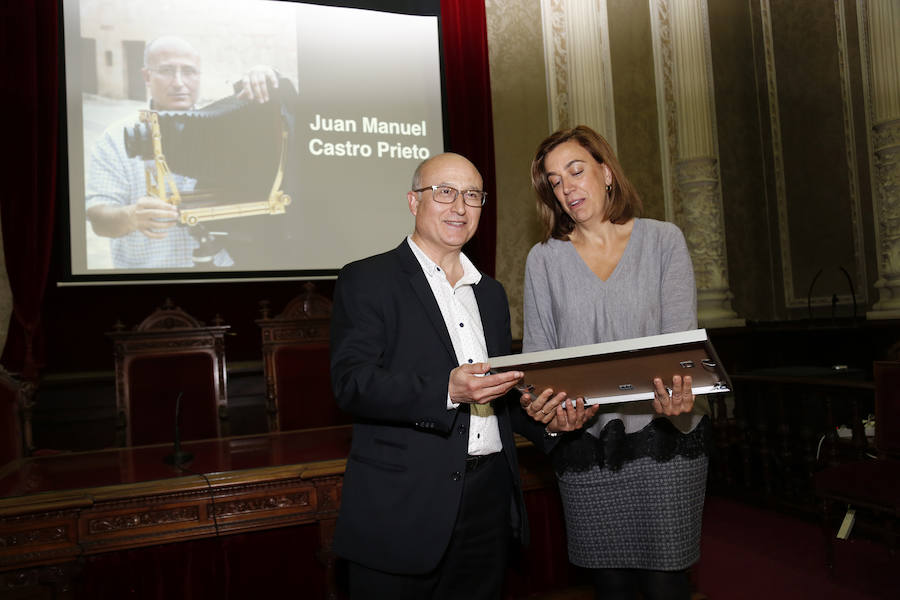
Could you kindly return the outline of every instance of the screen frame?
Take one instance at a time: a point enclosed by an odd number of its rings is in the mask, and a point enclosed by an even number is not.
[[[68,69],[72,66],[66,62],[66,23],[65,14],[68,5],[77,7],[77,3],[58,0],[59,20],[58,34],[59,88],[59,115],[57,169],[59,187],[57,191],[56,228],[53,258],[59,269],[55,279],[57,287],[82,286],[214,283],[237,283],[312,280],[334,280],[340,268],[261,270],[244,271],[234,270],[181,271],[167,272],[133,270],[126,273],[77,274],[73,272],[71,227],[72,223],[68,142]],[[449,147],[450,136],[443,23],[441,13],[440,0],[267,0],[269,1],[370,10],[388,13],[435,17],[437,22],[440,97],[444,151]]]

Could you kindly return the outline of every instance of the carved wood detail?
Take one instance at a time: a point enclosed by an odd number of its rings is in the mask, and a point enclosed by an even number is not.
[[[114,532],[124,530],[190,521],[197,521],[199,517],[198,507],[181,507],[173,509],[154,511],[144,511],[136,513],[120,515],[88,520],[88,532],[92,534]]]
[[[64,524],[63,526],[56,526],[46,527],[30,530],[5,533],[0,533],[0,548],[8,548],[19,547],[42,544],[64,540],[67,538],[67,528]]]
[[[288,508],[307,507],[313,507],[315,503],[311,499],[309,490],[295,493],[241,499],[223,503],[209,504],[207,508],[208,513],[217,517],[235,516],[233,515]]]

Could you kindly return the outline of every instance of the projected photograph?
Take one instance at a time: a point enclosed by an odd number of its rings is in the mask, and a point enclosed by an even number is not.
[[[131,0],[125,1],[65,0],[71,262],[73,275],[264,273],[329,274],[355,259],[394,247],[413,227],[405,199],[415,165],[444,149],[438,22],[437,17],[269,0]]]

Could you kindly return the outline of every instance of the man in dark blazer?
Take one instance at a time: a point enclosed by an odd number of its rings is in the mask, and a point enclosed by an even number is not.
[[[331,334],[331,368],[333,388],[339,406],[354,416],[352,448],[348,459],[333,548],[347,563],[352,598],[497,598],[500,594],[510,539],[527,540],[528,534],[512,428],[541,444],[545,425],[526,418],[518,404],[518,393],[510,391],[522,373],[488,374],[487,357],[509,354],[511,340],[508,301],[501,284],[476,270],[460,250],[476,231],[485,196],[479,171],[463,156],[443,153],[424,162],[416,171],[407,200],[415,221],[415,232],[394,250],[344,266],[335,286]]]

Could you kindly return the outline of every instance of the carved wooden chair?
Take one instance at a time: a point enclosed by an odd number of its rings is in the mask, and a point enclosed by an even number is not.
[[[130,332],[119,322],[115,331],[108,333],[114,344],[118,420],[117,441],[119,445],[139,445],[170,442],[174,439],[176,403],[180,397],[179,427],[181,440],[201,439],[228,436],[224,334],[230,328],[217,317],[213,326],[206,326],[168,300]]]
[[[880,361],[874,363],[875,393],[875,446],[876,458],[850,462],[826,468],[816,474],[814,480],[816,494],[822,499],[827,563],[830,569],[834,565],[834,549],[833,510],[835,506],[849,507],[869,511],[884,524],[883,531],[892,550],[896,549],[900,528],[900,361]]]
[[[261,330],[265,374],[268,423],[270,432],[336,425],[350,422],[350,417],[338,409],[332,395],[330,379],[329,328],[331,313],[331,301],[316,292],[312,282],[304,285],[304,292],[289,302],[283,312],[272,318],[268,301],[260,302],[261,317],[256,321]]]

